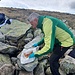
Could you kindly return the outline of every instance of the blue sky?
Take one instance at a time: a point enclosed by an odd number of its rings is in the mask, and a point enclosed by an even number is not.
[[[41,10],[54,11],[68,13],[75,14],[75,0],[0,0],[0,7],[8,7],[19,8],[32,9]]]

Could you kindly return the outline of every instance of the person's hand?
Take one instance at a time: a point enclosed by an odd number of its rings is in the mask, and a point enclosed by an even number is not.
[[[29,58],[31,58],[35,57],[35,54],[33,53],[32,52],[29,56]]]
[[[34,46],[32,47],[37,47],[39,45],[36,43],[32,45]]]

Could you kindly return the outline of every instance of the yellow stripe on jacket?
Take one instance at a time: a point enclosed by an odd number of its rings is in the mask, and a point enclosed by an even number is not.
[[[48,52],[46,51],[50,49],[51,39],[52,29],[52,25],[53,25],[51,20],[47,18],[45,18],[43,22],[43,30],[45,35],[44,40],[45,46],[40,50],[35,53],[36,54],[40,55],[41,54],[46,52]]]
[[[61,42],[61,46],[65,47],[69,47],[69,46],[73,45],[73,40],[70,35],[70,34],[67,33],[67,32],[60,28],[56,26],[56,35],[55,35],[57,39]]]

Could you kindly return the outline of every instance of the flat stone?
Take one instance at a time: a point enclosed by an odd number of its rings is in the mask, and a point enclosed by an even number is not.
[[[67,55],[66,55],[64,59],[60,61],[60,69],[62,70],[67,74],[71,73],[75,73],[75,59]]]
[[[5,40],[11,41],[10,44],[12,42],[17,43],[18,40],[25,34],[27,30],[31,27],[29,23],[28,26],[26,23],[16,20],[13,19],[11,24],[9,25],[7,24],[1,27],[0,32],[4,33],[2,34],[5,35]]]

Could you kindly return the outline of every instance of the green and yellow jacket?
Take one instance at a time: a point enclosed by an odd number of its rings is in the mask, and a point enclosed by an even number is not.
[[[40,44],[45,43],[44,47],[40,50],[35,53],[35,55],[36,57],[47,54],[51,52],[52,52],[54,45],[55,44],[59,44],[60,46],[67,47],[71,46],[75,43],[75,39],[72,33],[69,29],[65,24],[66,23],[64,23],[60,20],[51,16],[40,16],[39,18],[37,27],[41,29],[44,34],[44,38],[39,42],[38,41],[38,45],[42,45]]]

